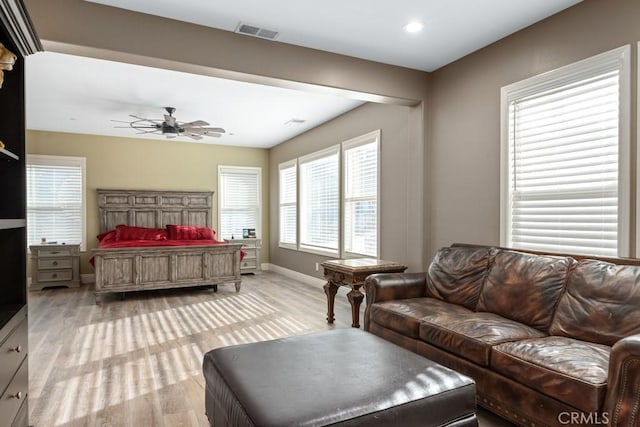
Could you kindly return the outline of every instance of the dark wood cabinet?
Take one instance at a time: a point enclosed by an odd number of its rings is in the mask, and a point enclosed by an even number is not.
[[[25,56],[42,49],[21,0],[0,0],[0,42],[17,57],[12,70],[4,71],[4,80],[0,89],[0,140],[4,146],[0,151],[0,426],[28,426],[28,337],[26,275],[27,253],[26,196],[25,104]]]

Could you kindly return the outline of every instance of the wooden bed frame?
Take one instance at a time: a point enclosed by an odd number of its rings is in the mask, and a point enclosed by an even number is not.
[[[96,302],[100,294],[147,290],[202,286],[212,287],[217,291],[217,285],[233,281],[237,292],[241,286],[240,263],[241,243],[228,243],[216,245],[190,246],[173,246],[93,249],[96,279],[95,288]],[[212,192],[130,190],[111,190],[97,189],[100,234],[115,229],[117,225],[123,224],[131,226],[163,228],[168,224],[190,225],[211,227]]]

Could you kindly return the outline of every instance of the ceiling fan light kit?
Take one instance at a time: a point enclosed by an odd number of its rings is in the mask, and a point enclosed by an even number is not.
[[[164,114],[164,119],[153,119],[145,118],[134,115],[129,116],[137,120],[129,122],[129,127],[138,131],[138,134],[158,134],[163,135],[167,138],[175,138],[181,136],[185,136],[195,140],[201,140],[203,136],[207,136],[219,138],[226,131],[222,128],[216,127],[209,127],[209,123],[202,120],[198,120],[190,122],[182,122],[177,120],[172,114],[177,110],[173,107],[164,107],[167,114]]]

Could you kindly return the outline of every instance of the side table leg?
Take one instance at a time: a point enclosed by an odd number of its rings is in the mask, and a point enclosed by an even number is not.
[[[334,314],[334,308],[335,296],[339,287],[329,280],[323,287],[325,293],[327,297],[327,321],[329,324],[333,324],[335,319]]]
[[[360,306],[364,298],[364,294],[359,290],[359,287],[353,287],[351,291],[347,293],[347,296],[352,308],[352,327],[356,328],[360,328],[359,319],[359,314]]]

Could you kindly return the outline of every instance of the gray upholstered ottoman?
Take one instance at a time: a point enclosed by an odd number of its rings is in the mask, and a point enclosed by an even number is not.
[[[219,348],[205,354],[203,363],[206,409],[210,423],[216,427],[229,426],[271,426],[275,427],[336,425],[345,426],[477,426],[474,382],[469,378],[371,334],[352,328],[250,344]]]

